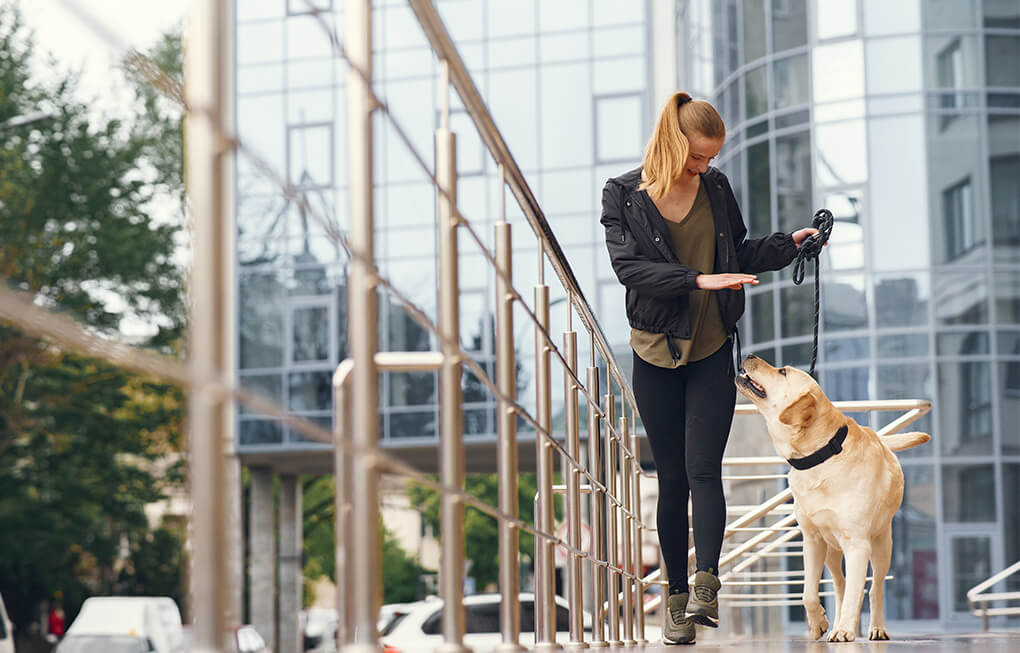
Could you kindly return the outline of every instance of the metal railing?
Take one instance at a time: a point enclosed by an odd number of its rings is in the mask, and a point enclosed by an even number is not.
[[[465,652],[463,510],[469,505],[499,521],[502,653],[520,650],[518,534],[522,531],[535,535],[536,649],[557,649],[554,592],[554,546],[562,546],[568,553],[566,576],[571,617],[567,649],[641,643],[645,640],[645,617],[657,604],[644,601],[645,589],[663,580],[659,571],[643,578],[642,541],[655,529],[641,520],[641,471],[634,396],[539,204],[488,111],[434,5],[428,0],[408,1],[441,65],[441,125],[435,135],[435,168],[431,170],[372,86],[372,0],[346,0],[344,43],[322,19],[337,56],[348,62],[347,97],[350,231],[345,234],[307,202],[301,193],[236,136],[230,123],[231,99],[229,1],[194,0],[189,47],[189,94],[157,69],[145,70],[150,82],[183,104],[189,115],[188,183],[195,229],[191,350],[188,365],[115,343],[34,305],[31,297],[0,288],[0,316],[31,332],[114,363],[177,382],[189,390],[193,514],[192,531],[193,587],[196,650],[220,650],[226,601],[240,590],[229,579],[223,517],[231,494],[218,463],[228,451],[222,437],[233,402],[240,402],[312,440],[335,444],[338,640],[347,651],[378,651],[377,612],[380,603],[378,485],[383,471],[412,480],[442,493],[440,593],[445,603],[442,625],[445,653]],[[234,282],[224,268],[222,252],[232,248],[229,181],[236,154],[246,157],[282,194],[305,210],[350,255],[348,340],[354,357],[341,363],[334,376],[335,434],[237,386],[232,379],[227,289]],[[382,112],[435,186],[439,200],[439,312],[435,322],[379,272],[373,241],[373,117]],[[378,381],[380,372],[437,371],[440,379],[440,479],[435,481],[378,446]],[[457,204],[456,136],[450,129],[450,92],[455,91],[499,170],[501,200],[493,252]],[[489,506],[464,491],[462,376],[466,369],[498,400],[498,506]],[[460,344],[458,251],[461,234],[476,245],[496,276],[496,379]],[[725,538],[736,542],[719,562],[725,583],[738,585],[737,575],[768,556],[785,553],[796,532],[785,489],[728,524]],[[377,339],[378,293],[383,289],[440,342],[437,352],[379,352]],[[537,244],[538,279],[530,304],[514,285],[512,228],[505,206],[506,189],[514,196]],[[515,393],[514,309],[522,311],[535,334],[535,411],[527,410]],[[538,480],[534,525],[518,518],[518,421],[534,429]],[[883,430],[892,433],[927,412],[927,402],[841,402],[842,410],[910,410]],[[550,289],[544,278],[549,265],[566,297],[566,326],[560,346],[551,331]],[[563,428],[558,434],[552,424],[552,365],[562,368]],[[565,494],[567,537],[556,537],[553,519],[553,494]],[[61,0],[107,41],[117,42],[110,31],[73,0]],[[592,641],[585,642],[581,609],[588,592],[593,609]],[[575,318],[587,345],[588,364],[581,374]],[[727,466],[781,463],[779,458],[727,459]],[[562,486],[553,486],[553,462],[557,457],[568,469]],[[581,548],[581,522],[586,516],[592,528],[590,551]],[[777,482],[784,474],[734,475],[731,479]],[[587,450],[581,450],[581,401],[587,411]],[[782,517],[769,527],[751,524],[774,514]],[[591,569],[592,583],[583,584],[584,566]],[[321,19],[320,11],[309,1],[309,14]],[[753,407],[738,405],[737,414],[753,412]]]
[[[1020,574],[1020,560],[967,591],[967,596],[970,612],[976,616],[982,617],[984,631],[989,629],[989,616],[1005,616],[1020,615],[1020,605],[1001,607],[988,607],[989,603],[997,601],[1005,602],[1014,601],[1020,601],[1020,591],[994,592],[985,592],[998,583],[1016,574]]]

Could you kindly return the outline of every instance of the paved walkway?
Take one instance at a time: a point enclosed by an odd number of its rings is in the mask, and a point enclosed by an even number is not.
[[[813,653],[869,650],[896,653],[911,651],[918,653],[1020,653],[1020,630],[1002,631],[971,634],[961,633],[939,634],[910,634],[885,642],[870,642],[866,639],[848,643],[833,643],[810,641],[803,637],[774,635],[766,637],[740,638],[729,634],[716,636],[699,628],[697,643],[692,646],[666,646],[658,642],[651,643],[639,649],[635,647],[614,649],[614,653],[640,650],[644,652],[654,651],[658,653],[680,653],[687,650],[717,650],[735,653],[747,652],[760,653]]]

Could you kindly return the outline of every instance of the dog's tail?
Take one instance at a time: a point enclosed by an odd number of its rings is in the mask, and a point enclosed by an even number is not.
[[[929,434],[918,432],[909,432],[890,435],[881,437],[881,439],[891,451],[895,452],[911,448],[928,442],[932,438]]]

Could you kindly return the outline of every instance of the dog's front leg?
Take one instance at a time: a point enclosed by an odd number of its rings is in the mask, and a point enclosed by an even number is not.
[[[854,641],[859,623],[860,611],[866,579],[871,546],[868,540],[855,540],[843,543],[843,547],[846,563],[846,580],[845,591],[840,612],[837,618],[836,627],[829,633],[828,642]]]
[[[827,548],[824,541],[817,532],[812,533],[804,527],[803,535],[805,576],[802,600],[806,611],[808,630],[808,634],[811,639],[819,639],[826,631],[829,625],[819,598],[819,583],[822,573],[825,556]]]
[[[890,566],[892,542],[891,537],[891,528],[887,528],[872,540],[872,556],[871,561],[873,572],[873,579],[869,595],[870,605],[870,617],[869,640],[889,640],[889,635],[885,627],[883,602],[884,594],[884,578]]]

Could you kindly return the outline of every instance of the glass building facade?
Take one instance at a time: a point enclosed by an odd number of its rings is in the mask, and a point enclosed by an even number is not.
[[[341,0],[236,0],[236,107],[239,138],[298,191],[306,204],[288,199],[271,174],[239,156],[236,188],[238,312],[238,372],[241,383],[328,427],[331,421],[331,374],[346,356],[346,254],[329,232],[347,229],[346,66],[330,44],[329,31],[344,37]],[[627,327],[622,315],[623,291],[609,266],[598,218],[604,180],[636,166],[651,123],[650,2],[623,0],[438,0],[438,8],[511,151],[532,186],[589,301],[594,305],[611,340],[626,345]],[[431,181],[390,120],[378,113],[375,125],[376,249],[382,275],[435,321],[437,301],[436,196]],[[439,65],[405,0],[379,0],[374,3],[374,88],[417,152],[431,166],[440,105]],[[438,384],[435,373],[386,374],[380,386],[381,440],[389,446],[435,446]],[[497,170],[454,93],[451,126],[457,134],[458,206],[490,250],[501,197]],[[493,341],[495,277],[477,245],[464,233],[460,240],[461,342],[491,374],[495,357]],[[438,342],[392,296],[380,293],[379,346],[384,351],[435,350]],[[240,414],[237,440],[242,455],[299,452],[317,448],[264,415]],[[465,436],[476,441],[495,440],[495,400],[472,375],[465,375]],[[506,206],[515,230],[514,283],[527,298],[538,279],[538,249],[511,196]],[[519,392],[523,405],[533,404],[534,339],[523,312],[516,313]],[[551,282],[554,335],[562,331],[566,304],[557,283]],[[554,366],[553,388],[563,383]]]
[[[829,207],[837,221],[822,263],[822,315],[819,366],[821,386],[833,400],[931,398],[934,410],[914,426],[933,435],[932,443],[899,454],[907,482],[903,504],[894,521],[892,580],[886,587],[887,619],[953,621],[967,618],[966,590],[1020,557],[1020,1],[1009,0],[691,0],[680,7],[682,87],[713,101],[725,118],[729,136],[717,163],[731,179],[752,235],[807,226],[816,207]],[[748,349],[777,364],[808,367],[814,306],[811,282],[795,287],[788,270],[761,276],[762,284],[751,290],[741,329]],[[891,419],[878,413],[853,417],[878,429]],[[804,619],[799,608],[789,618]]]

